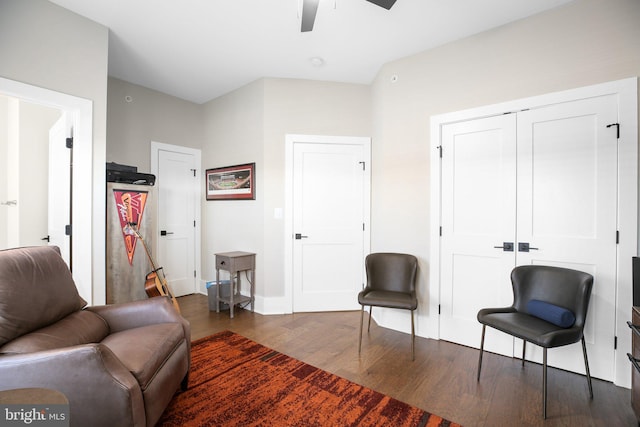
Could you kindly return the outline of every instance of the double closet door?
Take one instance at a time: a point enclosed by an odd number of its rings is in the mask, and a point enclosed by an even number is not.
[[[440,338],[478,348],[482,329],[475,316],[480,308],[508,306],[514,302],[509,273],[515,266],[537,264],[565,267],[588,272],[595,278],[585,331],[591,374],[597,378],[613,380],[616,291],[617,147],[616,127],[607,125],[616,123],[618,114],[616,96],[600,96],[496,116],[443,125],[442,129],[440,274],[441,296]],[[581,345],[549,350],[549,365],[584,374]],[[521,357],[522,341],[488,328],[485,342],[486,350],[509,356]],[[528,360],[541,361],[542,349],[529,345],[526,356]]]

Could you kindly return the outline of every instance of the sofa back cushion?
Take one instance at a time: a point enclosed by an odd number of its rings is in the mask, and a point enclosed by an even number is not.
[[[35,247],[8,249],[0,251],[0,346],[20,336],[49,325],[84,307],[86,303],[79,295],[70,272],[57,247]]]

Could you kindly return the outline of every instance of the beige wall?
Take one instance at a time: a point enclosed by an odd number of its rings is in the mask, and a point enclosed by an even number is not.
[[[434,115],[640,75],[640,2],[636,0],[577,0],[566,6],[419,54],[386,64],[380,71],[372,86],[373,107],[372,250],[401,250],[416,254],[420,260],[419,288],[423,299],[419,310],[423,321],[434,322],[438,315],[427,313],[428,303],[424,298],[428,294],[430,225],[430,155],[430,117]],[[399,78],[395,84],[389,81],[394,74]],[[390,209],[399,206],[403,209]]]
[[[201,149],[203,142],[203,109],[201,105],[190,102],[114,78],[109,78],[108,84],[106,161],[137,166],[139,172],[150,173],[150,141]]]
[[[282,79],[265,79],[265,124],[264,129],[265,163],[264,242],[265,247],[263,268],[266,276],[264,287],[265,296],[272,297],[284,296],[284,218],[275,218],[275,209],[284,209],[285,187],[285,134],[298,134],[346,136],[363,136],[367,137],[371,135],[371,103],[369,86],[365,85]]]
[[[262,292],[265,284],[262,263],[265,242],[263,240],[264,227],[261,208],[264,204],[264,174],[265,166],[263,160],[265,149],[263,144],[264,108],[264,82],[259,80],[204,105],[205,141],[202,152],[202,168],[206,169],[255,162],[256,184],[256,200],[224,201],[202,201],[202,279],[207,280],[215,280],[214,253],[240,250],[256,253],[258,292]]]
[[[88,100],[92,102],[92,167],[91,172],[92,194],[83,195],[91,206],[86,209],[91,212],[91,227],[81,227],[76,233],[90,234],[91,258],[83,262],[90,263],[93,283],[82,284],[85,289],[93,287],[93,295],[104,291],[104,260],[105,164],[108,44],[108,29],[103,26],[64,9],[45,0],[0,0],[0,77]],[[82,294],[93,301],[92,294]]]
[[[203,271],[211,277],[215,274],[212,254],[219,251],[238,250],[257,252],[257,294],[268,312],[270,304],[266,299],[284,297],[284,219],[276,216],[276,210],[284,208],[285,189],[284,187],[285,134],[303,134],[365,136],[370,135],[370,99],[369,86],[299,80],[265,78],[206,104],[206,142],[203,148],[203,167],[208,168],[243,163],[256,162],[256,201],[206,201],[203,209]]]

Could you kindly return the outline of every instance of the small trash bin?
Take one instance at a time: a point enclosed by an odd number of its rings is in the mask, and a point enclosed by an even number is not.
[[[216,311],[216,291],[218,284],[218,282],[214,281],[206,282],[206,287],[208,295],[208,303],[210,311]],[[226,298],[230,298],[230,280],[221,280],[219,283],[220,285],[220,296]],[[230,306],[226,303],[220,301],[219,306],[219,310],[228,310]]]

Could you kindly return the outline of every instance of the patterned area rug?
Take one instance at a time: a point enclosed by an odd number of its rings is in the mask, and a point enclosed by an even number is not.
[[[163,415],[157,426],[395,426],[459,426],[439,417],[270,349],[232,332],[226,331],[192,342],[192,365],[188,390],[177,394]]]

